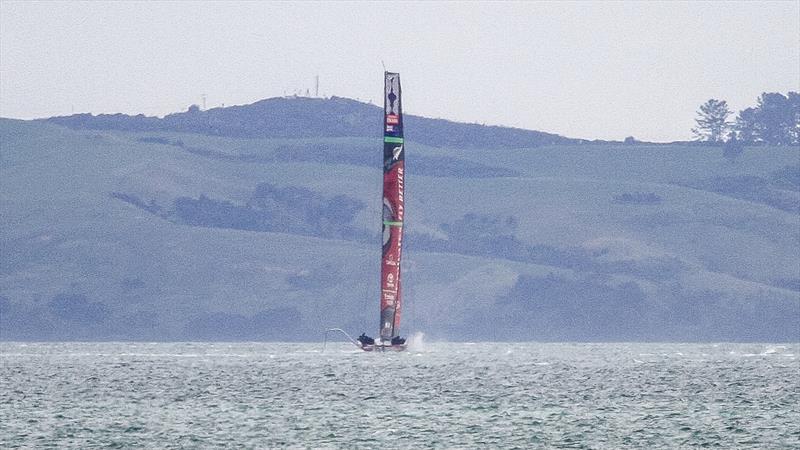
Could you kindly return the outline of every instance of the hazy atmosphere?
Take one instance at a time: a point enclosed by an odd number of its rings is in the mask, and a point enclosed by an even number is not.
[[[630,3],[420,3],[2,2],[2,110],[0,332],[5,340],[221,340],[316,341],[329,326],[373,333],[378,321],[387,338],[420,333],[444,341],[795,341],[800,339],[800,117],[798,2]],[[397,299],[403,310],[385,309]]]
[[[642,141],[688,140],[697,106],[710,97],[726,99],[734,112],[752,105],[760,93],[796,91],[800,82],[800,2],[491,2],[315,2],[279,3],[253,2],[83,2],[22,2],[0,1],[0,116],[8,118],[36,118],[85,112],[163,115],[184,110],[192,103],[202,105],[204,93],[208,107],[251,103],[269,97],[315,92],[315,76],[319,76],[320,95],[346,97],[379,103],[381,63],[405,76],[407,113],[430,117],[540,130],[574,138],[620,140],[631,135]]]
[[[800,2],[21,2],[0,0],[0,448],[364,448],[368,449],[485,448],[800,448],[800,8]]]

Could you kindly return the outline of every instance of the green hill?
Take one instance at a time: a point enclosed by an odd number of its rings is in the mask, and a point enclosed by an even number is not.
[[[380,137],[371,135],[247,137],[151,128],[139,131],[4,119],[0,121],[1,156],[0,177],[2,248],[0,255],[0,339],[279,340],[318,340],[325,327],[340,326],[355,332],[373,332],[377,324],[381,202]],[[410,121],[407,149],[407,233],[404,258],[404,333],[423,331],[434,338],[457,340],[654,340],[797,341],[800,336],[800,152],[796,147],[751,147],[735,163],[723,158],[721,148],[692,145],[604,144],[569,141],[558,144],[460,146],[423,137],[413,140]]]

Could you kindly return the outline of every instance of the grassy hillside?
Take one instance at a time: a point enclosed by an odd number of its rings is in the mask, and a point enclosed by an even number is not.
[[[0,120],[1,159],[0,339],[231,339],[318,340],[324,327],[342,326],[354,332],[375,331],[377,319],[381,168],[379,137],[235,137],[159,130],[73,129],[50,123]],[[404,258],[404,332],[423,331],[436,338],[463,340],[799,340],[800,332],[800,154],[798,148],[749,147],[735,163],[724,159],[720,148],[673,145],[625,145],[574,143],[530,148],[449,146],[433,140],[407,143],[407,234]]]

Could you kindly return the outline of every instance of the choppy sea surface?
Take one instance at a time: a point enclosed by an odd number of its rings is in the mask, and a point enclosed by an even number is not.
[[[242,448],[300,447],[321,448],[477,448],[668,448],[702,446],[733,448],[800,448],[800,344],[584,344],[500,343],[458,344],[418,342],[408,353],[365,354],[348,344],[329,344],[324,353],[319,344],[240,343],[0,343],[0,448],[90,448],[94,447],[187,448],[223,447]]]

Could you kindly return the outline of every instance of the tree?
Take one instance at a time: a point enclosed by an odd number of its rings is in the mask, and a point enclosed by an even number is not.
[[[771,145],[800,145],[800,95],[796,92],[789,92],[787,96],[777,93],[764,93],[759,97],[757,106],[753,108],[748,108],[740,112],[736,120],[736,129],[740,140],[750,143],[763,143]]]
[[[700,107],[699,111],[697,112],[698,116],[695,120],[698,125],[692,130],[698,140],[714,143],[718,143],[723,142],[723,138],[731,126],[727,119],[731,112],[728,107],[727,103],[723,100],[710,99]]]
[[[736,119],[735,127],[739,140],[744,142],[753,143],[760,142],[760,137],[762,133],[760,120],[758,116],[758,112],[756,108],[749,107],[741,111]]]
[[[787,97],[788,103],[788,107],[791,111],[789,117],[790,122],[788,127],[789,141],[789,145],[800,145],[800,93],[796,92],[789,92]]]

